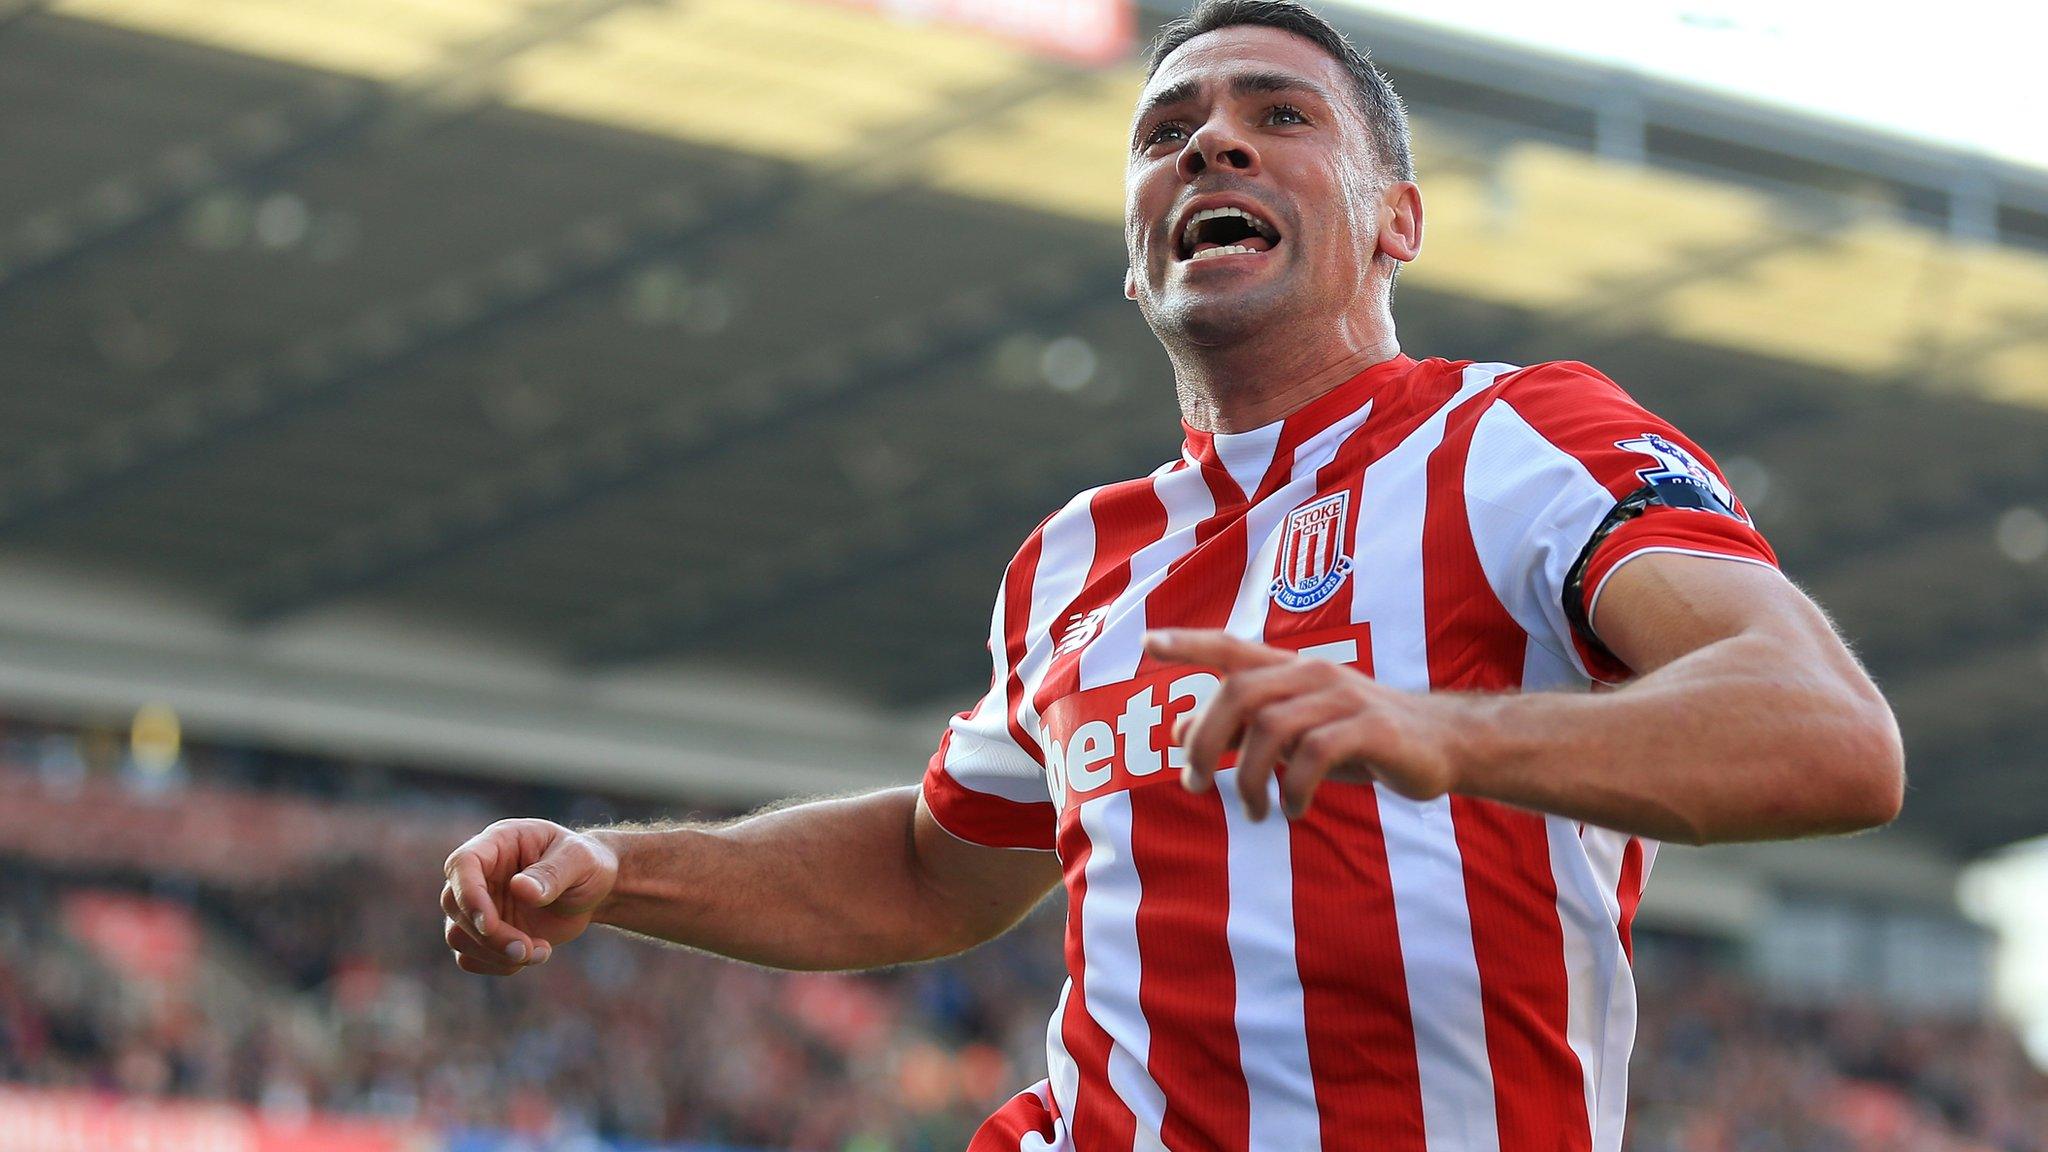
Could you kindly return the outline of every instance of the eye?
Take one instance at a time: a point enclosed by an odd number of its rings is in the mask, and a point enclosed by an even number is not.
[[[1309,122],[1305,114],[1296,107],[1286,104],[1278,104],[1269,109],[1267,115],[1267,122],[1271,124],[1281,124],[1304,125]]]
[[[1185,126],[1179,122],[1168,120],[1155,125],[1143,138],[1142,145],[1148,149],[1173,138],[1185,138],[1187,134]]]

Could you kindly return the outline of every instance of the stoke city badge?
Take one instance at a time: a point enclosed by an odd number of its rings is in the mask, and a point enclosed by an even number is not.
[[[1349,502],[1348,490],[1309,502],[1288,513],[1276,560],[1276,574],[1269,590],[1273,601],[1289,611],[1306,612],[1322,604],[1335,594],[1352,570],[1352,560],[1342,553]]]

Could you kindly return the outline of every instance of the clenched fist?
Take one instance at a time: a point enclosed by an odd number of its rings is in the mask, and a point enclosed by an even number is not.
[[[463,971],[506,976],[530,965],[545,963],[555,947],[573,940],[587,929],[597,908],[613,890],[619,868],[615,853],[598,839],[541,819],[514,819],[497,821],[452,852],[445,862],[441,906],[445,916],[444,937]]]

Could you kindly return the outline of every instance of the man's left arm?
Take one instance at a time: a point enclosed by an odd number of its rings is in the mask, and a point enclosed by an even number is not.
[[[1214,666],[1225,674],[1219,692],[1179,732],[1189,750],[1188,787],[1208,787],[1226,751],[1237,750],[1238,785],[1252,813],[1264,814],[1270,780],[1280,764],[1282,806],[1298,816],[1322,779],[1377,780],[1414,799],[1458,792],[1565,816],[1628,833],[1687,843],[1786,838],[1853,831],[1889,822],[1900,809],[1904,781],[1902,744],[1889,706],[1817,607],[1777,571],[1763,566],[1677,553],[1634,556],[1607,580],[1592,623],[1609,650],[1637,675],[1621,689],[1596,693],[1409,694],[1386,687],[1355,670],[1209,632],[1155,632],[1149,648],[1159,658]]]
[[[1457,764],[1456,790],[1685,844],[1784,838],[1855,831],[1891,822],[1903,802],[1904,773],[1901,737],[1886,701],[1816,605],[1778,572],[1756,565],[1678,554],[1639,555],[1613,573],[1597,605],[1593,626],[1611,652],[1638,674],[1625,688],[1580,696],[1546,693],[1471,699],[1472,733]]]

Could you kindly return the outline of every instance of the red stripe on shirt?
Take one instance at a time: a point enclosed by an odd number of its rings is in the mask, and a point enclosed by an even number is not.
[[[1416,1042],[1376,795],[1370,785],[1324,782],[1307,817],[1292,823],[1289,836],[1294,878],[1294,921],[1297,970],[1302,986],[1307,1044],[1324,1149],[1347,1148],[1363,1140],[1382,1152],[1426,1152]]]
[[[1454,795],[1451,807],[1466,883],[1502,1152],[1532,1149],[1581,1151],[1591,1147],[1581,1067],[1567,1040],[1569,996],[1545,820],[1539,814],[1483,800]]]
[[[1051,1145],[1057,1134],[1056,1120],[1045,1085],[1041,1083],[1016,1094],[984,1122],[971,1137],[965,1152],[1020,1152],[1033,1137],[1041,1147]]]
[[[1230,898],[1225,817],[1217,791],[1190,794],[1171,776],[1131,790],[1131,854],[1143,887],[1137,915],[1137,938],[1142,967],[1138,999],[1152,1037],[1146,1065],[1168,1104],[1160,1135],[1164,1146],[1179,1152],[1245,1149],[1250,1138],[1249,1092],[1240,1060],[1236,1027],[1236,975],[1226,930]]]
[[[1590,1150],[1591,1135],[1579,1062],[1568,1044],[1569,987],[1545,819],[1535,813],[1471,797],[1453,796],[1450,806],[1464,874],[1502,1152]],[[1477,421],[1499,391],[1493,387],[1468,400],[1449,416],[1443,440],[1429,459],[1422,562],[1432,690],[1509,690],[1519,688],[1528,638],[1492,591],[1478,557],[1465,507],[1464,474]]]
[[[1169,565],[1166,574],[1146,597],[1147,627],[1169,624],[1176,627],[1220,627],[1228,618],[1228,606],[1234,599],[1245,561],[1216,562],[1221,555],[1243,556],[1246,547],[1245,502],[1243,494],[1222,467],[1205,463],[1198,465],[1212,502],[1212,513],[1196,525],[1193,545]],[[1164,665],[1147,654],[1138,662],[1137,673],[1140,677],[1157,672]],[[1219,618],[1210,608],[1223,598],[1223,613]],[[1199,612],[1202,624],[1188,623]]]
[[[1019,669],[1027,648],[1032,593],[1043,546],[1044,523],[1026,541],[1005,575],[1003,631],[1006,669],[1005,696],[1007,727],[1014,741],[1042,765],[1044,761],[1042,749],[1023,724],[1020,713],[1024,695]]]
[[[1151,1037],[1147,1068],[1168,1104],[1160,1135],[1164,1146],[1177,1151],[1246,1149],[1250,1131],[1249,1089],[1244,1076],[1236,1029],[1236,972],[1226,931],[1230,897],[1226,820],[1218,793],[1189,794],[1169,772],[1131,792],[1131,860],[1142,882],[1136,929],[1141,967],[1139,1000]],[[1147,597],[1147,620],[1171,620],[1179,627],[1214,628],[1226,623],[1246,569],[1247,531],[1244,496],[1222,468],[1203,465],[1216,512],[1197,529],[1197,544]],[[1189,567],[1184,564],[1206,548],[1205,562]]]
[[[989,847],[1045,850],[1052,847],[1049,837],[1057,816],[1052,803],[1017,801],[973,790],[959,783],[943,766],[954,735],[949,729],[929,763],[921,787],[926,806],[940,826],[959,839]]]
[[[1111,1046],[1110,1037],[1086,1010],[1086,968],[1083,949],[1082,909],[1087,897],[1086,867],[1091,851],[1091,842],[1076,813],[1071,811],[1060,819],[1060,850],[1069,902],[1065,930],[1065,960],[1071,984],[1061,1025],[1062,1041],[1078,1068],[1079,1086],[1070,1125],[1077,1148],[1132,1148],[1136,1127],[1134,1115],[1111,1087],[1107,1072]]]
[[[922,788],[927,806],[941,825],[957,837],[990,847],[1051,849],[1054,814],[1052,804],[1015,801],[975,791],[958,782],[945,767],[954,734],[949,725],[927,767]],[[1002,594],[1001,637],[991,636],[989,644],[1002,643],[1003,652],[990,654],[1001,662],[1005,729],[1018,748],[1042,765],[1042,748],[1021,722],[1022,683],[1017,670],[1026,648],[1032,588],[1042,551],[1044,522],[1025,541],[1005,573]],[[995,701],[986,696],[965,716],[973,716]]]
[[[1644,852],[1640,838],[1630,837],[1625,846],[1617,889],[1617,899],[1619,908],[1618,931],[1621,945],[1629,961],[1633,964],[1633,922],[1644,887]]]
[[[1374,1148],[1392,1152],[1426,1152],[1416,1043],[1376,792],[1370,785],[1326,781],[1319,787],[1308,816],[1290,824],[1295,968],[1302,988],[1305,1035],[1324,1148],[1343,1148],[1370,1132]],[[1339,490],[1350,492],[1351,506],[1339,538],[1342,556],[1355,557],[1360,498],[1367,462],[1406,438],[1422,415],[1382,408],[1351,434],[1317,475],[1316,500]],[[1352,627],[1352,589],[1348,586],[1319,606],[1299,614],[1270,603],[1265,627],[1267,642],[1295,648],[1288,638],[1352,632],[1359,648],[1355,666],[1371,674],[1370,632]],[[1285,536],[1274,563],[1284,563]],[[1370,579],[1368,574],[1354,573],[1349,580]]]
[[[1088,572],[1078,592],[1053,619],[1050,628],[1052,642],[1058,647],[1070,627],[1087,611],[1111,604],[1129,586],[1131,555],[1165,535],[1169,513],[1158,496],[1154,477],[1102,487],[1091,496],[1088,509],[1094,528],[1094,550]],[[1054,702],[1078,690],[1080,659],[1087,646],[1080,645],[1067,652],[1056,651],[1032,698],[1041,716]]]

